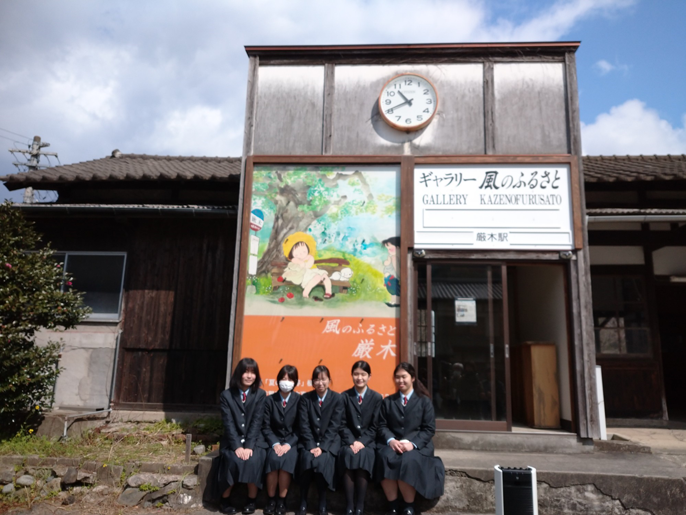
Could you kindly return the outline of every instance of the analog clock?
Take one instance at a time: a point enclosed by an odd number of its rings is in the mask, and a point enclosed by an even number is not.
[[[437,111],[438,99],[437,93],[432,83],[421,75],[408,73],[393,77],[382,87],[378,102],[378,108],[382,118],[393,128],[404,131],[416,131],[428,125]]]

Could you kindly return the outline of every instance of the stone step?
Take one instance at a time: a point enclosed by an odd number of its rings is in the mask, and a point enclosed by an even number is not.
[[[500,432],[468,431],[438,431],[433,438],[435,449],[499,452],[524,452],[562,454],[577,454],[593,452],[593,441],[581,441],[576,434],[560,432]]]

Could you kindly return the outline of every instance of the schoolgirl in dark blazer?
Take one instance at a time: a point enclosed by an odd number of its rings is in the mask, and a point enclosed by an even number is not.
[[[314,389],[301,397],[299,405],[299,454],[298,458],[300,479],[300,507],[296,515],[305,515],[307,508],[307,496],[313,476],[316,481],[319,494],[319,515],[327,515],[326,498],[327,488],[334,490],[335,484],[335,461],[341,445],[339,432],[343,413],[341,395],[328,389],[331,381],[329,369],[321,364],[315,368],[312,375]]]
[[[376,472],[390,506],[389,513],[395,515],[398,511],[398,490],[402,495],[405,505],[402,515],[414,515],[414,500],[417,492],[425,498],[432,499],[439,497],[443,494],[445,470],[441,459],[434,456],[434,447],[431,439],[435,433],[435,418],[433,405],[424,386],[416,378],[415,368],[410,364],[403,362],[398,365],[394,372],[394,378],[398,392],[383,399],[378,421]]]
[[[262,429],[262,433],[269,447],[265,467],[268,501],[263,511],[264,515],[284,515],[286,511],[285,501],[291,481],[297,465],[298,450],[297,448],[298,436],[296,431],[298,419],[298,407],[301,396],[292,390],[298,382],[298,372],[295,366],[286,365],[278,372],[277,381],[280,390],[269,396],[266,401]],[[275,500],[278,486],[278,502]]]
[[[267,446],[261,432],[266,396],[265,392],[259,388],[261,381],[257,362],[250,358],[243,358],[236,367],[231,378],[229,388],[220,395],[220,406],[224,430],[224,434],[220,442],[220,464],[218,474],[218,484],[221,492],[220,511],[225,514],[233,514],[238,511],[231,505],[229,498],[233,485],[238,482],[248,484],[248,501],[242,511],[243,515],[255,513],[255,502],[258,488],[262,485],[263,472]]]
[[[364,502],[369,479],[374,470],[378,412],[383,398],[380,394],[368,388],[367,384],[371,376],[371,367],[366,361],[358,361],[353,366],[351,370],[354,387],[341,394],[344,406],[344,416],[340,431],[342,446],[338,456],[337,464],[339,472],[343,477],[347,508],[347,515],[362,515],[364,508]]]

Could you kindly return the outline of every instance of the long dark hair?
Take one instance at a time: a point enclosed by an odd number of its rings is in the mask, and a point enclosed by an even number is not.
[[[364,371],[370,375],[371,375],[371,369],[370,365],[366,361],[360,360],[353,364],[351,371],[351,375],[358,368]]]
[[[314,384],[315,380],[318,379],[319,374],[322,373],[326,373],[326,374],[329,379],[330,383],[332,383],[331,375],[329,369],[324,365],[320,365],[316,367],[315,367],[312,373],[312,383]]]
[[[257,392],[262,383],[258,365],[254,359],[246,357],[240,360],[236,366],[230,380],[229,388],[235,388],[240,389],[242,385],[241,382],[242,376],[246,371],[250,370],[255,373],[256,379],[250,387],[250,392],[253,393]]]
[[[400,370],[404,370],[410,375],[413,380],[414,384],[413,388],[419,396],[426,397],[430,397],[429,393],[427,389],[421,382],[417,377],[415,369],[411,363],[405,362],[400,362],[395,368],[393,373],[394,377]]]
[[[281,381],[286,376],[292,381],[296,384],[298,383],[298,372],[295,366],[288,365],[284,365],[279,371],[277,375],[277,382]]]

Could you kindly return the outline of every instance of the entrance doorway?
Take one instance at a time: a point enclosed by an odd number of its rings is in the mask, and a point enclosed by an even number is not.
[[[509,354],[506,350],[509,343],[507,316],[507,270],[504,264],[427,263],[417,266],[417,361],[419,377],[432,394],[438,428],[506,431],[512,429],[509,397]]]
[[[428,387],[432,397],[439,429],[511,431],[513,426],[573,430],[568,309],[564,264],[531,264],[495,262],[419,261],[414,265],[416,290],[415,356],[419,379]]]
[[[665,282],[656,282],[656,294],[663,369],[665,395],[669,419],[673,421],[686,422],[686,374],[684,374],[684,365],[686,361],[686,303],[686,284],[682,283]]]

